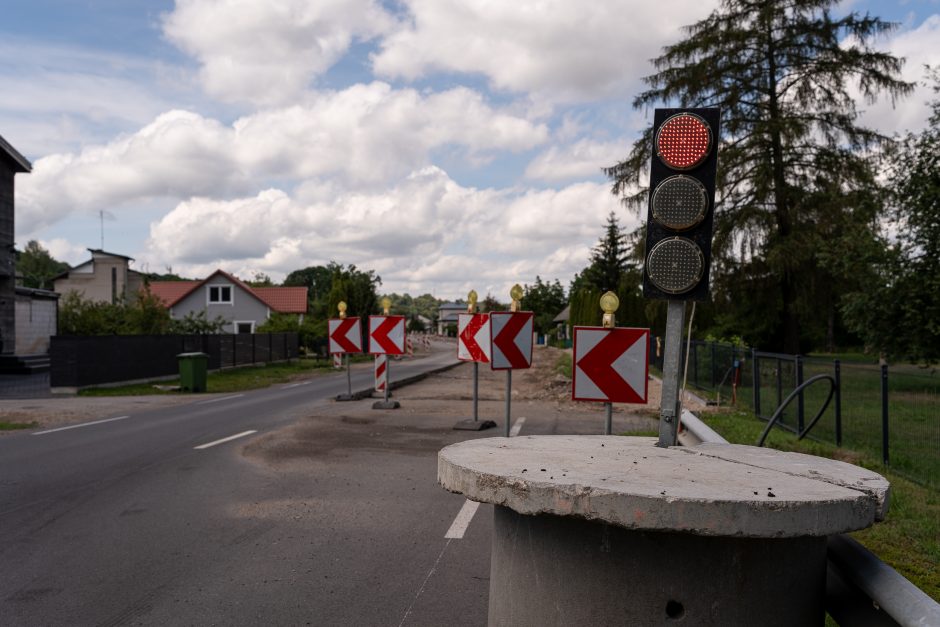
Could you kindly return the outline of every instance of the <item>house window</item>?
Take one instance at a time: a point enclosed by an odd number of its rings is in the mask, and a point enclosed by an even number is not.
[[[232,287],[228,285],[213,285],[208,287],[208,300],[209,304],[232,304]]]
[[[235,327],[235,334],[250,334],[254,332],[254,325],[255,323],[251,321],[247,322],[239,322],[237,321],[234,323]]]

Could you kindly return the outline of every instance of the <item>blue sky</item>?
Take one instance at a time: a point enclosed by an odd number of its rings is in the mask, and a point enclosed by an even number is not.
[[[136,268],[202,277],[219,267],[248,279],[259,271],[279,279],[292,270],[333,260],[375,270],[383,277],[383,290],[455,298],[472,289],[507,300],[511,284],[558,278],[565,284],[583,267],[611,209],[629,229],[638,222],[612,198],[599,169],[622,156],[649,118],[629,105],[659,48],[678,39],[680,26],[705,16],[715,3],[690,0],[650,3],[619,0],[492,3],[476,0],[206,0],[4,0],[0,50],[7,61],[0,70],[0,134],[35,164],[33,173],[17,176],[16,244],[36,238],[58,258],[77,264],[103,241],[106,250],[134,257]],[[880,47],[907,58],[905,78],[921,80],[923,63],[940,65],[940,0],[845,2],[839,10],[867,11],[901,25]],[[928,116],[926,87],[893,109],[887,101],[865,106],[864,122],[888,133],[920,128]]]

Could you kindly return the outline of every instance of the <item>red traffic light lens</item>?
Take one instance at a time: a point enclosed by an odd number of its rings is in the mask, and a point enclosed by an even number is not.
[[[656,137],[656,153],[666,166],[676,170],[686,170],[696,167],[707,157],[711,149],[711,131],[709,125],[699,116],[689,113],[680,113],[669,118],[661,125]]]

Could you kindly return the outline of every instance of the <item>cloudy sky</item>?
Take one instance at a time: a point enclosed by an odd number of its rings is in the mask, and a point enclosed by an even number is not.
[[[652,116],[629,106],[660,47],[680,39],[680,27],[708,15],[716,0],[635,1],[507,0],[4,0],[0,30],[0,134],[33,163],[33,172],[16,176],[16,240],[19,247],[36,238],[59,259],[78,264],[103,243],[105,250],[134,257],[136,269],[201,277],[219,267],[247,279],[261,271],[280,281],[291,270],[334,261],[376,271],[383,279],[382,290],[456,298],[473,289],[507,300],[511,284],[558,278],[565,284],[583,267],[611,209],[629,229],[638,221],[619,206],[599,168],[619,160]],[[922,80],[924,63],[940,65],[940,0],[857,0],[841,5],[901,23],[882,48],[907,58],[906,79]],[[866,106],[865,122],[889,133],[923,127],[929,90],[923,89],[893,110],[886,101]]]

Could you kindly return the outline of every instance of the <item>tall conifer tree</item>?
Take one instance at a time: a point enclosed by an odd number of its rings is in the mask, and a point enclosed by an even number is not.
[[[896,26],[865,14],[831,15],[836,0],[722,0],[719,8],[703,20],[686,27],[686,39],[668,47],[653,62],[656,73],[644,79],[649,88],[634,99],[634,108],[644,108],[660,103],[670,106],[722,108],[722,141],[720,149],[712,268],[717,282],[730,275],[742,276],[742,267],[751,266],[752,272],[743,274],[767,282],[777,291],[771,304],[779,312],[774,337],[784,351],[799,352],[801,315],[812,308],[800,300],[804,273],[813,269],[818,238],[805,236],[827,208],[818,207],[820,172],[839,170],[841,186],[851,191],[870,186],[873,180],[865,151],[885,138],[858,123],[858,110],[850,89],[853,85],[870,102],[883,93],[893,99],[909,93],[913,86],[898,77],[904,61],[873,48],[873,41]],[[637,209],[645,205],[646,194],[639,181],[647,169],[652,147],[651,129],[639,139],[625,160],[604,170],[613,181],[613,192]],[[858,216],[873,225],[874,216]]]

